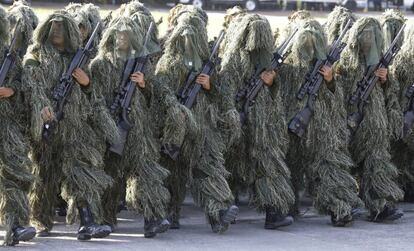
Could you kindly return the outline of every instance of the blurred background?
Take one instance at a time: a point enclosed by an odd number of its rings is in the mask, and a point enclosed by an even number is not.
[[[219,11],[235,5],[239,5],[250,11],[258,10],[265,11],[273,11],[277,10],[292,11],[299,9],[304,9],[316,11],[330,11],[337,5],[342,5],[354,11],[381,11],[390,8],[396,8],[410,12],[414,12],[414,0],[142,0],[147,6],[157,8],[165,8],[170,7],[178,3],[188,4],[192,4],[207,10],[214,10]],[[41,6],[49,4],[66,4],[69,2],[90,2],[102,5],[113,5],[115,6],[129,1],[126,0],[98,0],[86,1],[46,0],[29,0],[33,6],[39,5]],[[11,4],[14,0],[0,0],[3,5]]]

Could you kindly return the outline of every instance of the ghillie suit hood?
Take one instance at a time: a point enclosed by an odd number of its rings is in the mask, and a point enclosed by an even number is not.
[[[19,41],[20,53],[21,57],[24,56],[28,47],[32,42],[33,33],[37,26],[39,21],[36,15],[31,7],[27,5],[26,1],[15,1],[13,5],[9,8],[7,16],[9,20],[11,25],[10,30],[14,30],[18,22],[20,22],[20,28],[19,35],[22,36]]]
[[[359,169],[362,180],[361,195],[373,218],[381,211],[386,204],[395,202],[402,198],[403,194],[395,182],[399,172],[390,160],[390,139],[396,139],[401,135],[402,121],[402,115],[398,100],[398,86],[390,74],[382,88],[378,83],[370,95],[370,101],[365,107],[365,116],[357,131],[352,136],[349,148]],[[344,87],[345,93],[344,103],[347,108],[347,114],[356,111],[357,107],[349,105],[349,99],[351,95],[357,88],[357,83],[363,76],[369,66],[378,63],[384,46],[380,23],[374,18],[364,17],[357,20],[349,32],[347,46],[343,52],[339,63],[336,68],[336,77],[339,85]],[[365,53],[362,52],[365,46]]]
[[[223,26],[226,30],[228,28],[233,19],[239,16],[243,16],[243,15],[247,14],[247,10],[243,9],[239,6],[233,6],[235,7],[226,10],[226,15],[225,13]]]
[[[29,209],[27,195],[29,189],[34,179],[30,172],[32,164],[28,156],[28,142],[22,133],[24,130],[24,121],[20,121],[19,117],[24,110],[24,105],[20,98],[20,91],[21,85],[19,80],[21,71],[21,58],[17,57],[15,65],[9,73],[5,81],[4,86],[15,90],[14,96],[7,98],[0,99],[0,118],[2,130],[0,132],[0,223],[5,229],[4,245],[12,245],[14,241],[12,228],[17,221],[21,225],[28,225],[29,217]],[[4,9],[0,6],[0,65],[4,59],[5,51],[9,45],[9,23]]]
[[[398,33],[401,28],[406,21],[407,20],[402,12],[398,10],[390,9],[384,12],[381,17],[380,20],[384,38],[384,50],[388,49],[395,37]],[[398,43],[400,47],[403,43],[403,36]]]
[[[226,30],[227,30],[230,25],[233,21],[241,19],[243,16],[247,14],[247,11],[238,6],[234,6],[233,8],[229,9],[226,10],[226,13],[224,17],[223,29]],[[221,58],[224,52],[224,50],[226,47],[226,43],[230,41],[229,39],[225,39],[221,42],[219,52],[219,57]]]
[[[57,50],[50,47],[53,47],[49,39],[53,21],[58,21],[62,20],[66,32],[65,33],[65,53],[75,53],[80,46],[81,46],[80,33],[78,26],[74,20],[68,12],[64,11],[56,11],[43,21],[35,31],[33,41],[34,39],[34,43],[31,47],[31,52],[25,57],[30,56],[39,55],[39,57],[43,57],[42,53],[38,53],[38,50],[44,49],[47,50],[52,50],[56,51]],[[35,58],[42,61],[44,58]],[[44,55],[46,57],[48,56]]]
[[[280,44],[285,39],[298,27],[299,27],[301,23],[307,20],[313,20],[313,19],[310,12],[305,10],[301,10],[293,13],[288,17],[288,22],[287,24],[279,36],[276,44]]]
[[[332,12],[328,15],[326,23],[324,25],[328,40],[328,44],[331,45],[334,41],[340,34],[345,27],[346,23],[350,20],[354,23],[356,21],[357,17],[348,9],[344,7],[340,6],[336,6]]]
[[[321,214],[332,214],[336,219],[350,216],[352,208],[362,205],[357,193],[358,185],[349,172],[353,163],[347,148],[347,131],[342,121],[342,116],[345,112],[342,102],[343,96],[343,91],[335,82],[328,84],[323,82],[314,106],[315,111],[302,139],[290,134],[289,150],[287,156],[287,162],[293,174],[295,191],[297,195],[302,184],[302,177],[306,175],[306,185],[314,200],[315,207]],[[327,51],[327,43],[324,30],[320,23],[312,18],[307,17],[304,19],[289,23],[291,27],[286,27],[285,34],[291,32],[294,28],[298,28],[298,32],[293,40],[292,51],[281,68],[274,84],[280,89],[286,112],[286,121],[291,121],[295,114],[305,107],[307,100],[306,96],[302,101],[296,98],[297,93],[306,78],[306,74],[312,70],[316,61],[326,59]]]
[[[51,229],[53,225],[53,206],[58,187],[62,187],[62,196],[68,203],[68,209],[77,208],[72,204],[89,206],[97,222],[101,222],[102,214],[100,207],[100,198],[104,190],[111,185],[112,179],[103,172],[103,154],[106,146],[98,143],[102,140],[99,136],[104,135],[109,142],[117,133],[114,121],[110,127],[115,129],[106,134],[100,132],[107,124],[95,123],[106,121],[95,118],[96,114],[103,114],[95,111],[101,107],[94,107],[98,103],[93,99],[95,93],[89,93],[78,84],[74,85],[68,102],[64,109],[65,116],[56,129],[56,133],[48,143],[44,144],[41,139],[43,124],[41,112],[44,107],[54,107],[55,102],[51,96],[51,91],[59,81],[63,72],[67,69],[77,49],[81,46],[80,33],[77,23],[67,11],[56,11],[44,20],[35,31],[34,42],[29,48],[25,59],[22,79],[25,95],[30,112],[30,136],[33,143],[33,154],[36,165],[32,171],[43,181],[34,184],[31,194],[32,218],[34,224],[41,229]],[[65,47],[64,51],[60,51],[53,46],[51,42],[55,21],[61,22],[64,28]],[[68,217],[77,215],[69,210]],[[73,218],[68,218],[68,222],[74,222]]]
[[[235,102],[236,93],[245,86],[254,74],[268,68],[271,62],[273,41],[270,25],[264,17],[254,14],[248,14],[238,17],[229,25],[224,42],[221,69],[219,75],[221,90],[223,94],[222,121],[222,132],[224,139],[228,144],[226,156],[226,166],[231,171],[236,183],[253,187],[250,203],[260,211],[264,211],[266,207],[274,207],[282,216],[286,214],[294,203],[294,195],[290,183],[290,173],[284,161],[285,154],[283,145],[287,144],[286,129],[286,122],[279,116],[284,113],[279,94],[275,88],[263,87],[258,96],[254,105],[250,109],[249,113],[248,124],[241,127],[239,117],[240,104]]]
[[[72,3],[66,6],[65,10],[72,15],[75,21],[78,25],[78,27],[82,27],[86,30],[88,34],[87,38],[83,41],[83,45],[86,45],[87,41],[94,30],[98,22],[102,22],[97,32],[97,34],[93,43],[93,50],[91,58],[95,57],[97,53],[97,49],[103,33],[105,27],[101,20],[99,7],[91,3],[82,5],[80,4]]]
[[[404,42],[399,53],[394,60],[393,64],[391,67],[391,75],[395,78],[398,83],[399,89],[399,100],[402,111],[406,111],[409,106],[409,99],[405,96],[409,87],[414,84],[414,75],[412,71],[414,64],[414,45],[412,42],[414,38],[414,25],[412,22],[407,28],[405,34]],[[406,137],[405,137],[400,141],[392,145],[393,162],[396,164],[400,171],[399,183],[403,188],[407,197],[413,196],[414,186],[414,163],[413,159],[414,145],[414,131],[412,127],[411,130]]]
[[[173,144],[181,147],[179,160],[175,164],[171,161],[165,162],[173,170],[186,169],[178,173],[186,173],[185,177],[177,176],[171,176],[172,181],[170,185],[175,186],[179,182],[188,177],[195,203],[203,208],[215,220],[219,220],[219,210],[227,209],[233,199],[231,192],[226,180],[229,174],[224,167],[224,159],[223,154],[224,144],[217,130],[217,105],[219,101],[215,73],[211,78],[211,91],[201,90],[198,95],[196,104],[189,110],[177,102],[176,94],[184,85],[188,75],[192,72],[196,74],[200,72],[209,55],[208,39],[205,21],[196,12],[187,12],[181,14],[176,20],[176,24],[167,39],[163,56],[159,60],[156,71],[157,77],[157,84],[155,92],[158,97],[153,105],[157,119],[158,133],[163,145]]]
[[[109,61],[115,66],[119,60],[125,61],[131,57],[137,57],[142,50],[142,47],[144,38],[142,33],[136,33],[139,29],[134,22],[130,18],[121,16],[116,18],[112,21],[112,25],[106,30],[100,43],[98,56],[105,59]],[[120,53],[119,49],[116,42],[117,36],[117,32],[126,32],[128,37],[128,42],[130,46],[128,53],[124,54]]]
[[[208,20],[208,16],[206,12],[202,9],[197,7],[195,7],[192,5],[185,5],[179,4],[177,5],[171,9],[167,18],[167,24],[168,26],[167,31],[161,39],[160,38],[161,47],[164,48],[164,45],[177,24],[178,20],[180,16],[186,14],[195,15],[199,18],[204,22],[204,26],[207,26]]]
[[[363,65],[364,66],[369,66],[374,65],[378,63],[381,57],[384,46],[384,40],[381,29],[380,23],[376,19],[372,18],[362,18],[357,21],[349,31],[347,42],[347,46],[343,54],[344,54],[343,58],[348,58],[354,61],[350,62],[353,66]],[[366,41],[367,44],[372,44],[371,49],[363,55],[361,52],[361,44],[365,38],[369,39],[371,41]]]
[[[130,111],[128,116],[134,124],[129,134],[123,155],[121,159],[109,155],[106,163],[108,171],[116,181],[124,176],[127,181],[127,202],[130,207],[143,214],[145,219],[153,219],[158,220],[166,217],[169,198],[169,192],[163,185],[164,180],[168,177],[169,172],[158,164],[160,147],[157,143],[152,132],[152,119],[149,110],[149,104],[152,97],[153,73],[152,65],[147,63],[144,72],[146,85],[144,89],[137,88],[133,97]],[[123,72],[126,61],[132,57],[138,57],[144,49],[142,47],[144,42],[143,33],[139,31],[135,21],[125,16],[119,16],[112,21],[112,25],[106,30],[101,41],[98,55],[90,65],[91,75],[95,82],[95,89],[105,97],[105,106],[110,107],[115,99],[114,93],[119,90],[119,82]],[[105,212],[105,221],[112,224],[116,224],[116,216],[119,198],[113,197],[111,192],[105,196],[105,200],[102,205]],[[120,53],[116,38],[120,32],[126,32],[129,46],[128,54]],[[123,191],[119,191],[115,196],[120,196]],[[117,119],[116,114],[112,118]]]
[[[123,11],[120,11],[120,15],[131,18],[139,29],[139,31],[137,31],[145,36],[150,26],[151,22],[155,24],[153,31],[150,35],[150,39],[145,50],[148,50],[144,53],[152,54],[161,51],[158,39],[158,28],[154,18],[150,11],[141,2],[134,0],[136,1],[132,1],[125,5],[123,5]]]

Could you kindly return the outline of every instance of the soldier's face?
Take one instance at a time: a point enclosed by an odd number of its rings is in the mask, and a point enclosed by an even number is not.
[[[80,23],[79,27],[81,34],[81,38],[84,43],[87,40],[89,33],[88,29],[83,25],[81,24]]]
[[[372,45],[373,46],[374,36],[373,32],[369,31],[363,31],[361,35],[359,40],[359,44],[361,52],[363,55],[367,55],[370,51]]]
[[[116,44],[118,49],[122,51],[127,51],[129,48],[129,40],[128,33],[121,31],[122,32],[117,32],[116,37]]]
[[[51,27],[51,38],[52,44],[59,47],[63,45],[64,45],[65,40],[64,31],[64,27],[63,22],[59,21],[54,21]]]
[[[303,36],[301,37],[303,45],[303,47],[301,47],[303,50],[301,54],[303,58],[302,59],[302,60],[309,61],[313,60],[315,56],[315,51],[313,37],[309,35],[307,36]]]

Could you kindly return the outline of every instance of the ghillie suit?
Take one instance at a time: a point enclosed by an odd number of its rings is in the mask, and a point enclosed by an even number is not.
[[[12,88],[15,92],[13,96],[9,98],[0,98],[0,122],[1,120],[0,141],[0,224],[4,226],[6,232],[3,245],[14,245],[21,241],[28,240],[34,237],[35,232],[35,228],[26,228],[20,227],[27,224],[29,220],[29,209],[27,195],[29,188],[34,180],[34,176],[30,172],[32,163],[28,157],[28,142],[22,133],[24,128],[24,120],[21,114],[24,110],[24,105],[21,98],[21,85],[19,76],[21,69],[21,59],[18,55],[14,67],[9,73],[2,87],[8,88]],[[5,52],[9,45],[9,23],[7,19],[5,10],[0,7],[0,64],[3,64]],[[29,232],[31,232],[31,236],[28,236]],[[22,238],[25,234],[27,238]]]
[[[185,13],[180,16],[174,29],[165,44],[165,51],[157,66],[157,84],[154,88],[156,97],[152,105],[157,122],[157,132],[165,149],[171,149],[179,154],[176,162],[164,154],[163,161],[172,173],[167,184],[171,193],[170,211],[174,227],[179,228],[179,214],[181,205],[184,200],[187,182],[188,182],[195,202],[198,206],[203,207],[214,232],[221,233],[227,230],[230,221],[235,218],[238,208],[231,205],[233,198],[226,180],[229,174],[224,167],[223,149],[224,145],[216,126],[217,116],[218,93],[214,83],[214,75],[212,79],[212,86],[210,91],[201,90],[198,95],[196,104],[190,110],[178,103],[176,95],[180,89],[184,87],[188,75],[192,72],[198,74],[201,70],[203,64],[208,59],[209,53],[206,24],[196,13]]]
[[[399,10],[389,9],[384,12],[379,20],[380,22],[384,38],[384,50],[387,50],[391,44],[398,32],[401,28],[405,22],[406,20],[403,13]],[[403,43],[403,39],[402,39],[397,43],[400,47]]]
[[[343,98],[343,91],[334,81],[329,83],[323,81],[316,100],[314,113],[304,135],[300,138],[294,134],[290,135],[289,149],[287,156],[287,162],[292,172],[292,179],[297,196],[301,184],[301,180],[304,174],[307,188],[314,201],[315,208],[322,214],[331,215],[331,220],[334,226],[344,226],[352,221],[352,209],[361,206],[362,202],[358,197],[358,185],[350,173],[353,163],[347,148],[347,131],[343,119],[344,107],[342,102]],[[302,101],[296,98],[298,92],[306,78],[306,74],[312,70],[316,61],[326,59],[327,53],[327,44],[323,27],[315,20],[310,17],[294,24],[300,28],[292,45],[292,52],[285,61],[278,74],[276,80],[281,92],[283,103],[285,105],[287,122],[291,120],[298,112],[306,106],[307,96]],[[294,209],[298,211],[298,206]]]
[[[355,22],[357,18],[350,10],[344,7],[340,6],[336,6],[333,10],[333,11],[329,13],[326,23],[324,24],[324,28],[327,35],[327,39],[328,45],[331,45],[334,41],[337,38],[344,28],[349,19],[353,22]],[[346,39],[345,37],[344,40]]]
[[[122,157],[108,151],[106,157],[106,172],[114,178],[114,186],[106,191],[102,204],[105,222],[111,225],[116,225],[116,215],[123,190],[123,180],[127,181],[127,192],[126,196],[128,207],[139,213],[143,214],[145,221],[145,237],[153,237],[148,234],[154,234],[151,229],[157,225],[169,223],[161,221],[167,217],[167,209],[170,198],[169,192],[164,186],[164,181],[168,176],[170,172],[158,164],[160,147],[157,143],[151,130],[152,126],[149,105],[152,94],[153,71],[149,62],[144,72],[146,85],[144,89],[137,88],[135,92],[128,117],[133,121],[133,126],[129,133]],[[123,73],[125,63],[129,58],[140,56],[143,51],[144,35],[131,19],[127,17],[119,17],[114,19],[111,27],[107,29],[100,44],[98,56],[90,64],[91,73],[94,80],[94,86],[105,98],[106,107],[111,107],[115,98],[114,94],[119,88],[119,80]],[[126,32],[128,39],[129,47],[128,51],[121,51],[117,46],[117,34],[121,32]],[[113,114],[116,120],[118,114]]]
[[[56,103],[52,97],[52,91],[59,82],[62,74],[66,70],[76,51],[81,45],[80,34],[77,24],[73,19],[70,14],[64,11],[57,11],[48,17],[36,30],[34,36],[34,44],[30,46],[24,62],[23,79],[23,85],[30,113],[29,131],[32,143],[33,158],[36,164],[33,171],[37,178],[30,195],[31,211],[31,220],[38,230],[38,236],[46,236],[52,230],[56,196],[60,187],[62,197],[68,204],[75,203],[79,210],[81,225],[78,234],[78,239],[83,240],[96,237],[100,238],[109,234],[110,230],[109,226],[99,226],[95,222],[102,222],[101,199],[104,190],[112,184],[112,180],[103,170],[103,148],[98,135],[105,135],[107,125],[110,121],[109,117],[95,111],[101,108],[93,106],[96,102],[90,100],[95,94],[88,88],[84,88],[75,83],[68,101],[64,109],[64,118],[57,126],[51,138],[46,141],[42,139],[43,120],[41,114],[45,106],[52,110]],[[50,42],[60,30],[64,40],[64,50],[60,51]],[[116,131],[108,132],[108,140]],[[98,114],[103,116],[96,124]],[[57,28],[61,24],[64,29]]]
[[[406,96],[407,91],[410,86],[414,84],[414,76],[412,71],[414,64],[414,46],[412,42],[414,38],[414,26],[412,23],[405,34],[404,42],[399,53],[395,59],[391,69],[391,74],[398,83],[399,89],[399,100],[402,111],[406,111],[409,106],[409,100]],[[399,183],[404,191],[405,193],[405,201],[414,202],[414,161],[413,157],[414,147],[413,133],[411,128],[410,133],[400,140],[392,144],[392,151],[393,161],[397,166],[400,172]]]
[[[390,139],[396,139],[401,135],[402,123],[402,116],[397,96],[398,90],[398,84],[389,76],[385,84],[377,84],[371,94],[369,103],[365,107],[365,115],[363,120],[356,132],[352,133],[349,148],[356,166],[356,174],[361,180],[360,195],[370,213],[370,218],[375,221],[380,221],[392,216],[402,217],[402,213],[392,205],[403,197],[403,193],[395,181],[398,175],[398,169],[391,163],[390,146]],[[379,62],[383,49],[384,43],[380,24],[376,19],[364,17],[356,21],[349,33],[347,45],[335,70],[336,74],[337,85],[344,88],[344,99],[347,114],[354,112],[358,108],[349,104],[350,97],[356,89],[358,81],[361,80],[367,70]],[[346,123],[345,118],[341,123]]]
[[[226,166],[231,173],[231,179],[246,185],[251,189],[250,204],[260,212],[266,211],[266,221],[265,228],[274,228],[282,223],[291,224],[293,219],[286,216],[293,205],[295,199],[290,180],[290,172],[284,160],[285,154],[283,145],[287,144],[286,131],[286,124],[283,118],[283,108],[279,94],[275,86],[270,87],[264,86],[257,97],[254,105],[250,108],[246,125],[241,125],[239,115],[241,105],[235,102],[236,95],[248,82],[254,74],[268,68],[272,57],[273,40],[270,25],[266,19],[259,15],[248,14],[238,17],[232,21],[228,29],[224,42],[226,46],[223,50],[221,69],[219,74],[220,86],[223,96],[221,111],[221,126],[224,142],[228,142],[226,152]]]
[[[7,17],[10,23],[10,30],[12,35],[19,21],[20,29],[18,41],[18,44],[20,55],[22,58],[26,52],[29,45],[32,44],[33,31],[35,30],[39,22],[37,17],[32,8],[24,1],[15,1],[13,5],[9,8],[7,13]]]
[[[103,25],[100,15],[100,11],[99,7],[91,3],[80,5],[82,4],[72,3],[66,6],[65,10],[72,15],[82,33],[82,41],[83,39],[82,46],[86,45],[88,39],[92,33],[99,21],[101,23],[94,41],[93,44],[93,49],[90,58],[93,59],[97,54],[98,46],[105,28],[104,23]]]

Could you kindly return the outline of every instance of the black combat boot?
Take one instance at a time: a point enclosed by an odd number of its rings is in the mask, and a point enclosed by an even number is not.
[[[284,216],[280,213],[278,213],[274,207],[267,207],[266,210],[266,216],[264,228],[267,229],[277,229],[275,228],[291,225],[294,221],[294,220],[292,216]]]
[[[238,207],[234,205],[233,205],[228,208],[229,209],[221,210],[219,212],[219,219],[218,221],[212,217],[209,217],[209,221],[211,226],[214,233],[224,233],[228,228],[231,223],[231,222],[235,221],[239,211]]]
[[[375,222],[394,221],[401,218],[404,214],[402,210],[397,208],[386,205],[381,212],[377,215],[375,213],[371,213],[371,218],[370,220],[374,222]]]
[[[107,236],[111,233],[111,227],[107,225],[100,225],[94,222],[93,216],[89,208],[87,207],[78,207],[81,223],[80,227],[78,231],[78,235],[77,239],[82,241],[86,240],[90,240],[92,238],[103,238]]]
[[[30,240],[34,238],[36,235],[36,229],[32,227],[23,227],[18,224],[15,224],[12,229],[12,235],[13,241],[12,245],[16,245],[17,244],[21,241],[25,242]]]
[[[174,144],[166,144],[161,147],[161,152],[168,156],[173,160],[176,161],[180,152],[180,147]]]
[[[166,232],[170,227],[170,223],[167,219],[159,220],[151,220],[145,219],[144,222],[144,237],[147,238],[152,238],[156,236],[157,234]]]

